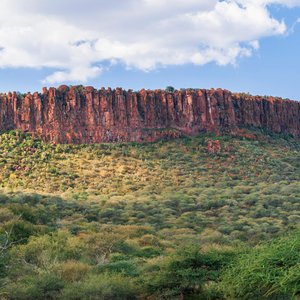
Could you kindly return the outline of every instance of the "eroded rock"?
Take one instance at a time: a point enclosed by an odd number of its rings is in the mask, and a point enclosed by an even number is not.
[[[218,140],[209,140],[207,144],[207,149],[208,153],[213,154],[220,153],[221,151],[221,142]]]
[[[205,132],[224,133],[222,132],[235,133],[240,129],[248,126],[266,129],[276,133],[285,133],[300,137],[300,103],[296,101],[284,100],[279,98],[252,96],[245,94],[233,94],[226,90],[218,89],[205,90],[201,89],[188,89],[170,93],[160,90],[125,91],[120,88],[113,90],[111,88],[98,90],[91,87],[75,86],[69,87],[64,85],[57,88],[43,89],[42,94],[37,93],[22,95],[16,93],[0,94],[0,131],[18,129],[38,135],[44,140],[59,143],[86,143],[144,141],[148,142],[160,139],[166,139],[186,135],[190,136]]]

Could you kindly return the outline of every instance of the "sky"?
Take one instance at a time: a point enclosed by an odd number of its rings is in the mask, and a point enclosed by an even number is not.
[[[122,0],[0,0],[0,92],[17,91],[41,91],[43,86],[75,85],[80,84],[97,87],[120,87],[137,90],[142,88],[151,89],[172,86],[176,88],[222,88],[237,92],[248,92],[252,94],[271,95],[300,100],[299,86],[300,82],[300,0]]]

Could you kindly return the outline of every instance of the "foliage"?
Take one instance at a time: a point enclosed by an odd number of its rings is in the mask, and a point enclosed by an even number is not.
[[[174,93],[175,89],[175,88],[171,86],[167,86],[165,90],[166,90],[166,92],[170,93]]]
[[[201,294],[202,298],[208,291],[206,285],[210,283],[210,285],[219,280],[220,270],[230,262],[234,255],[233,251],[216,251],[202,252],[195,247],[179,249],[176,254],[169,257],[162,263],[160,265],[157,272],[150,273],[147,283],[150,294],[155,294],[161,297],[168,298],[172,298],[179,296],[193,294]]]
[[[0,299],[147,299],[225,299],[290,299],[299,297],[299,260],[300,182],[300,142],[290,137],[251,131],[243,136],[219,136],[204,134],[197,137],[143,144],[58,145],[48,144],[18,131],[0,134]],[[208,154],[207,143],[210,139],[220,140],[223,149],[220,153]]]
[[[128,278],[117,275],[109,275],[105,274],[103,275],[93,275],[87,278],[83,281],[75,284],[71,284],[66,287],[61,295],[61,299],[88,299],[111,300],[132,300],[136,299],[137,289]]]
[[[270,244],[266,244],[260,245],[244,254],[239,257],[230,268],[226,269],[222,277],[222,292],[230,299],[243,299],[284,298],[292,298],[300,294],[300,234],[299,233],[287,236],[274,241]]]

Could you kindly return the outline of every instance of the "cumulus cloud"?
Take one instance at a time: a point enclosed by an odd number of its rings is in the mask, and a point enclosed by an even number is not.
[[[291,7],[300,5],[300,0],[184,0],[84,0],[0,0],[0,68],[10,67],[51,68],[55,70],[51,75],[43,79],[44,83],[75,82],[84,82],[99,75],[103,70],[102,64],[107,61],[122,64],[127,68],[136,68],[146,71],[170,65],[180,65],[190,63],[197,65],[202,65],[212,62],[222,65],[235,64],[239,58],[249,56],[259,48],[259,40],[265,37],[284,34],[287,29],[284,22],[271,16],[269,6],[275,4]]]

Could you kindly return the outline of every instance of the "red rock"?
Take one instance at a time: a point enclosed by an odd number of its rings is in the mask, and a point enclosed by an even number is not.
[[[207,149],[208,153],[214,154],[216,153],[220,153],[221,151],[221,142],[218,140],[209,140],[207,145]]]
[[[61,92],[68,92],[69,91],[69,87],[66,85],[62,85],[58,87],[58,90]]]
[[[24,96],[11,93],[0,95],[0,132],[14,129],[18,129],[32,133],[47,141],[58,143],[87,143],[141,141],[152,141],[177,137],[185,135],[196,135],[202,132],[229,133],[236,133],[241,129],[245,127],[263,128],[276,133],[286,133],[300,138],[300,102],[271,97],[251,96],[247,94],[233,94],[226,90],[218,89],[205,90],[197,89],[189,89],[167,93],[161,90],[150,91],[144,89],[138,92],[125,91],[120,88],[114,90],[110,88],[97,90],[92,87],[74,86],[61,86],[57,89],[51,87],[48,91],[45,87],[42,94],[35,93]]]

